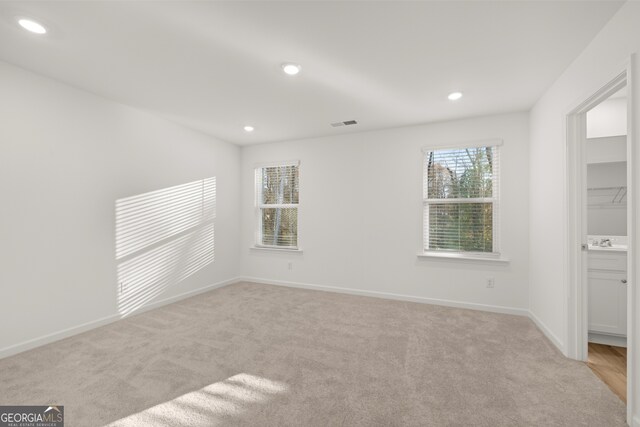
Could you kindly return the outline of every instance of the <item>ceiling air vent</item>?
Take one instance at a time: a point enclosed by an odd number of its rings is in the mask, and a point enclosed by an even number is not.
[[[331,123],[332,128],[333,127],[339,127],[343,126],[356,125],[358,121],[354,120],[347,120],[349,121],[346,121]]]

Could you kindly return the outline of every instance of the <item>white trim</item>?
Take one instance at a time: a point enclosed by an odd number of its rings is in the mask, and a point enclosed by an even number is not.
[[[426,162],[426,158],[427,154],[435,151],[442,150],[447,148],[423,147],[422,152],[421,166],[422,170],[422,235],[423,239],[421,248],[425,256],[430,256],[433,252],[429,246],[430,238],[429,224],[430,206],[434,204],[490,203],[492,207],[492,253],[499,255],[501,246],[499,230],[500,226],[500,197],[499,172],[501,157],[501,152],[499,148],[503,143],[503,139],[490,139],[492,140],[471,141],[467,145],[460,148],[448,148],[454,150],[463,150],[469,148],[487,147],[491,148],[492,154],[497,161],[498,166],[493,168],[492,172],[492,197],[436,199],[426,197],[425,184],[428,185],[428,180]],[[474,255],[463,251],[456,251],[458,254],[475,259]],[[450,252],[442,257],[452,257]],[[509,261],[502,258],[503,262]],[[454,256],[456,259],[461,257]]]
[[[501,257],[500,253],[488,253],[462,252],[431,251],[426,251],[417,254],[418,257],[433,258],[437,258],[454,259],[472,261],[481,261],[503,263],[508,263],[511,261],[507,258]]]
[[[300,204],[279,204],[276,203],[272,204],[259,204],[257,205],[258,209],[281,209],[298,208]]]
[[[481,140],[463,141],[459,141],[452,143],[437,145],[430,145],[422,147],[422,152],[425,153],[436,150],[452,150],[470,148],[474,148],[488,146],[502,146],[504,142],[501,138],[490,138],[492,139]]]
[[[258,169],[268,167],[276,167],[295,166],[299,166],[300,164],[300,160],[289,160],[287,161],[277,161],[263,162],[255,163],[254,165],[254,169]]]
[[[627,361],[627,424],[638,424],[640,384],[638,378],[637,354],[640,346],[640,336],[637,332],[640,301],[640,297],[636,287],[637,277],[635,265],[636,252],[639,242],[635,216],[638,212],[636,200],[639,164],[636,129],[634,125],[634,120],[637,113],[637,101],[634,95],[635,54],[631,54],[621,65],[616,74],[611,74],[605,84],[587,93],[566,114],[565,125],[566,169],[564,189],[565,193],[565,207],[564,212],[567,229],[564,244],[565,267],[564,278],[566,327],[565,332],[568,346],[567,353],[568,357],[584,361],[587,356],[588,335],[587,314],[587,292],[585,284],[584,252],[579,250],[580,239],[583,233],[585,220],[578,210],[582,207],[581,194],[577,194],[576,189],[580,188],[580,166],[577,161],[580,153],[579,140],[586,111],[604,100],[611,94],[626,85],[628,90],[627,107],[627,185],[628,189],[627,216],[627,234],[629,238],[627,257],[628,298],[627,325],[628,354]]]
[[[126,316],[118,314],[107,316],[65,329],[61,330],[26,341],[0,349],[0,359],[4,358],[69,337],[115,322],[124,318],[137,315],[187,298],[239,282],[240,279],[236,277],[177,295],[153,302],[144,306],[132,313]]]
[[[628,238],[627,271],[628,288],[627,293],[627,346],[628,350],[627,369],[628,376],[627,385],[627,422],[640,427],[640,381],[638,373],[639,368],[638,364],[640,349],[640,293],[638,289],[637,255],[640,242],[638,238],[638,225],[637,215],[639,211],[638,197],[640,188],[636,185],[640,182],[640,150],[637,145],[640,141],[638,137],[638,127],[635,119],[639,111],[638,100],[635,95],[637,82],[635,78],[638,70],[635,53],[630,56],[626,67],[628,96],[627,104],[627,186],[629,191],[627,212],[635,213],[635,215],[627,215],[627,234]]]
[[[492,198],[494,199],[492,203],[492,250],[497,253],[500,253],[502,245],[500,233],[501,221],[502,216],[500,215],[501,199],[502,196],[501,191],[501,186],[500,171],[502,160],[502,150],[497,146],[492,146],[492,154],[494,161],[497,159],[497,167],[492,167]]]
[[[566,203],[565,218],[566,229],[565,242],[565,283],[567,327],[566,331],[567,345],[567,356],[579,360],[586,361],[588,354],[587,296],[586,287],[586,251],[581,250],[580,245],[586,243],[586,149],[582,143],[586,138],[586,112],[606,99],[621,88],[628,84],[630,74],[627,63],[623,70],[616,73],[603,85],[592,91],[573,106],[565,115],[566,179],[564,190]],[[633,185],[627,182],[628,189]]]
[[[565,354],[565,347],[560,339],[529,309],[528,314],[529,317],[538,328],[558,349],[561,353]]]
[[[427,198],[423,199],[423,204],[440,204],[453,203],[457,204],[466,203],[491,203],[496,204],[498,197],[487,197],[485,198]]]
[[[371,297],[394,300],[404,301],[459,308],[522,316],[528,316],[528,310],[523,308],[488,305],[477,303],[438,299],[383,292],[340,287],[276,280],[254,277],[240,277],[241,281],[254,283],[315,290],[345,294]]]
[[[263,238],[262,217],[264,209],[276,209],[280,208],[297,209],[296,214],[299,219],[300,207],[300,202],[288,204],[266,204],[262,203],[262,184],[261,186],[262,177],[260,171],[265,168],[294,166],[298,168],[298,185],[300,177],[300,160],[292,161],[260,163],[254,167],[254,203],[255,215],[254,248],[263,248],[268,249],[273,248],[267,245],[262,245]],[[300,230],[299,223],[297,223],[297,231],[296,244],[300,244]],[[280,250],[297,250],[297,247],[288,246],[290,247],[278,248]]]
[[[612,335],[589,332],[588,342],[613,346],[622,347],[627,348],[627,338],[623,336]]]
[[[268,246],[254,245],[256,246],[252,246],[248,249],[253,250],[261,251],[280,252],[285,252],[289,253],[291,252],[303,254],[303,250],[300,248],[286,247]]]

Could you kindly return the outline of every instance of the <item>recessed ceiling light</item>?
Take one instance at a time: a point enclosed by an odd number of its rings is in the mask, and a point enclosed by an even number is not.
[[[18,20],[19,25],[25,29],[33,33],[40,34],[45,34],[47,31],[45,27],[39,23],[29,19],[24,19],[24,18]]]
[[[301,69],[301,66],[297,64],[291,63],[285,63],[281,65],[283,70],[287,75],[295,75],[299,73]]]
[[[448,95],[448,99],[454,101],[459,99],[464,95],[460,92],[453,92]]]
[[[254,127],[252,126],[246,125],[248,126],[244,126],[244,130],[247,132],[252,132],[254,131]]]

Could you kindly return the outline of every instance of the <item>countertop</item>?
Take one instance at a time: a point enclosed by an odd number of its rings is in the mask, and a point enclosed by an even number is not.
[[[588,249],[589,251],[606,252],[627,252],[627,246],[618,245],[614,245],[610,247],[604,247],[593,245],[589,245]]]

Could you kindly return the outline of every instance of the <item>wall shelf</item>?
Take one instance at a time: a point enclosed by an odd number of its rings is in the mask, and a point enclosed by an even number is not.
[[[589,208],[626,208],[627,202],[627,186],[617,186],[615,187],[596,187],[587,189],[587,204]]]

